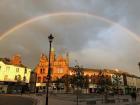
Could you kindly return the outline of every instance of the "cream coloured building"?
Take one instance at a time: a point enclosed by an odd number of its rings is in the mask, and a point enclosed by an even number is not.
[[[130,87],[136,87],[137,86],[136,81],[136,77],[130,76],[132,77],[128,76],[126,77],[127,81],[127,85]]]
[[[29,83],[30,77],[31,69],[25,67],[21,67],[19,66],[6,64],[2,61],[0,61],[0,81],[6,81],[11,82],[24,81],[25,83]]]
[[[140,78],[136,78],[136,88],[139,89],[140,89]]]
[[[17,83],[19,83],[23,85],[24,85],[24,86],[29,84],[30,80],[31,69],[25,66],[21,63],[21,59],[19,55],[14,56],[12,59],[6,58],[0,58],[0,91],[6,88],[6,86],[8,91],[9,87],[12,87],[13,90],[13,86],[17,85]]]

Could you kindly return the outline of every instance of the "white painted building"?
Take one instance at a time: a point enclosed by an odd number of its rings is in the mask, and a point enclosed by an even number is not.
[[[11,60],[7,58],[0,58],[0,91],[3,90],[6,92],[5,89],[6,91],[6,87],[8,91],[8,89],[13,89],[14,86],[16,89],[17,85],[17,84],[22,86],[19,87],[27,86],[27,88],[30,81],[31,69],[25,66],[21,63],[20,57],[21,56],[17,55],[15,56],[14,56],[12,60]]]
[[[26,67],[21,67],[19,66],[6,64],[2,61],[0,61],[0,81],[15,82],[20,81],[24,81],[25,83],[29,83],[30,79],[30,77],[31,69],[30,69]]]

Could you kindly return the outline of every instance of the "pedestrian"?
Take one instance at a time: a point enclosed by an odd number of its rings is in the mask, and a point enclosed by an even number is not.
[[[131,96],[132,102],[136,102],[137,95],[135,91],[131,93]]]

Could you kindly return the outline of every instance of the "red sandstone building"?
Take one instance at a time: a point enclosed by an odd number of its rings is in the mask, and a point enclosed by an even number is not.
[[[61,54],[56,57],[55,52],[54,48],[53,50],[52,48],[50,56],[51,70],[51,79],[54,80],[61,77],[66,74],[68,74],[69,70],[69,60],[68,55],[67,53],[65,57],[64,58]],[[48,72],[48,59],[46,55],[45,54],[41,54],[39,64],[36,66],[35,71],[36,75],[37,73],[37,82],[36,86],[41,88],[45,88],[46,79]]]

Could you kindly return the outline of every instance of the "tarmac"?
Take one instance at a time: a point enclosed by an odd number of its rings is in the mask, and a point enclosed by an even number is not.
[[[49,100],[48,105],[136,105],[140,105],[140,96],[138,96],[136,101],[134,102],[133,103],[130,96],[112,96],[108,97],[109,100],[113,100],[109,103],[106,103],[102,100],[104,100],[102,96],[88,95],[80,95],[78,101],[79,99],[78,104],[77,103],[77,96],[72,94],[52,94],[50,95],[49,96]],[[41,95],[42,94],[38,95],[33,94],[31,95],[23,95],[23,97],[29,97],[34,99],[35,101],[36,99],[36,104],[34,105],[45,105],[46,95],[43,94]],[[93,103],[96,101],[96,104]],[[115,104],[114,102],[115,99]],[[91,103],[93,104],[90,104]]]

